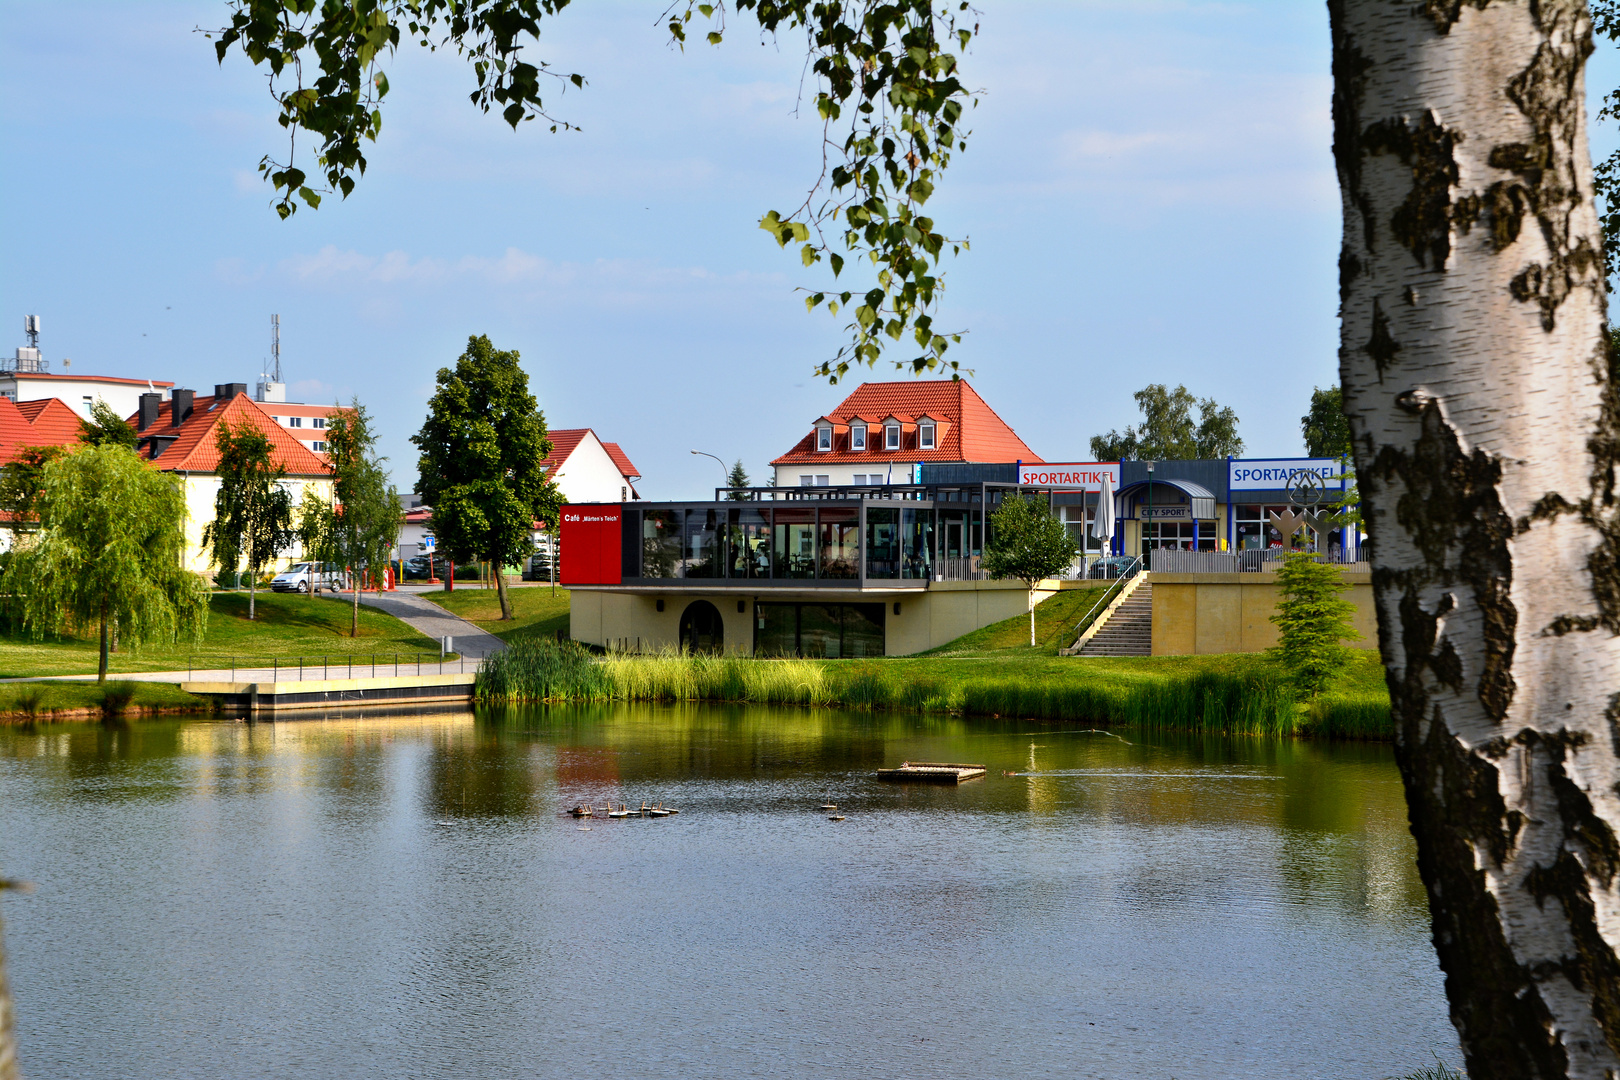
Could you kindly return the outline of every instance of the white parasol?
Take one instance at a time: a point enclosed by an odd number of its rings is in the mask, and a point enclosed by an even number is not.
[[[1115,528],[1115,516],[1114,495],[1110,473],[1104,472],[1094,518],[1091,524],[1090,532],[1092,536],[1102,541],[1105,550],[1111,550],[1111,542]]]

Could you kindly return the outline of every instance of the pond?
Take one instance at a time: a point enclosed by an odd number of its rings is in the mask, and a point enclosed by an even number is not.
[[[38,888],[4,903],[24,1075],[31,1077],[867,1077],[1382,1077],[1457,1058],[1396,771],[1386,746],[1275,741],[1142,739],[1020,723],[798,710],[613,706],[245,724],[208,720],[0,729],[0,868]],[[873,773],[907,759],[984,763],[988,776],[956,787],[885,785]],[[576,803],[677,806],[667,818],[577,821],[563,812]]]

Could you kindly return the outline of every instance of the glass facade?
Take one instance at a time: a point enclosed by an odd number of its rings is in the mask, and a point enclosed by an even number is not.
[[[1215,551],[1218,547],[1215,520],[1183,521],[1142,522],[1142,545],[1144,552],[1151,549],[1176,549],[1192,551]]]
[[[859,556],[859,508],[826,508],[818,511],[820,534],[820,551],[817,577],[824,579],[854,579],[860,577]]]
[[[870,603],[845,604],[829,603],[779,603],[762,601],[755,605],[755,656],[801,656],[819,658],[841,658],[879,656],[884,655],[885,605]]]
[[[728,557],[728,577],[735,579],[769,579],[771,539],[769,511],[751,508],[729,510],[727,535]]]
[[[815,509],[796,509],[774,510],[773,552],[774,556],[773,577],[784,579],[812,579],[816,578],[815,555]]]
[[[1234,514],[1234,531],[1237,550],[1249,550],[1269,548],[1282,548],[1284,544],[1280,531],[1271,524],[1271,515],[1283,513],[1292,509],[1286,505],[1236,504],[1232,507]],[[1315,530],[1307,526],[1301,535],[1308,537],[1310,544],[1314,546],[1318,540]]]

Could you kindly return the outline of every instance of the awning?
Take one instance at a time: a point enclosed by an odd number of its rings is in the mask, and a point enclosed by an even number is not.
[[[1190,506],[1191,518],[1195,520],[1212,520],[1216,518],[1216,498],[1210,490],[1192,481],[1181,479],[1155,479],[1151,482],[1157,502],[1160,493],[1169,489],[1186,496]],[[1135,516],[1138,505],[1146,505],[1148,481],[1123,486],[1116,496],[1116,505],[1127,507],[1129,516]]]

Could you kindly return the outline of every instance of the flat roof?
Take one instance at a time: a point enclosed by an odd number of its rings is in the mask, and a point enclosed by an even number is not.
[[[116,383],[133,386],[147,386],[171,388],[175,385],[172,381],[140,379],[94,375],[80,375],[67,373],[0,371],[0,378],[6,378],[51,381]]]

